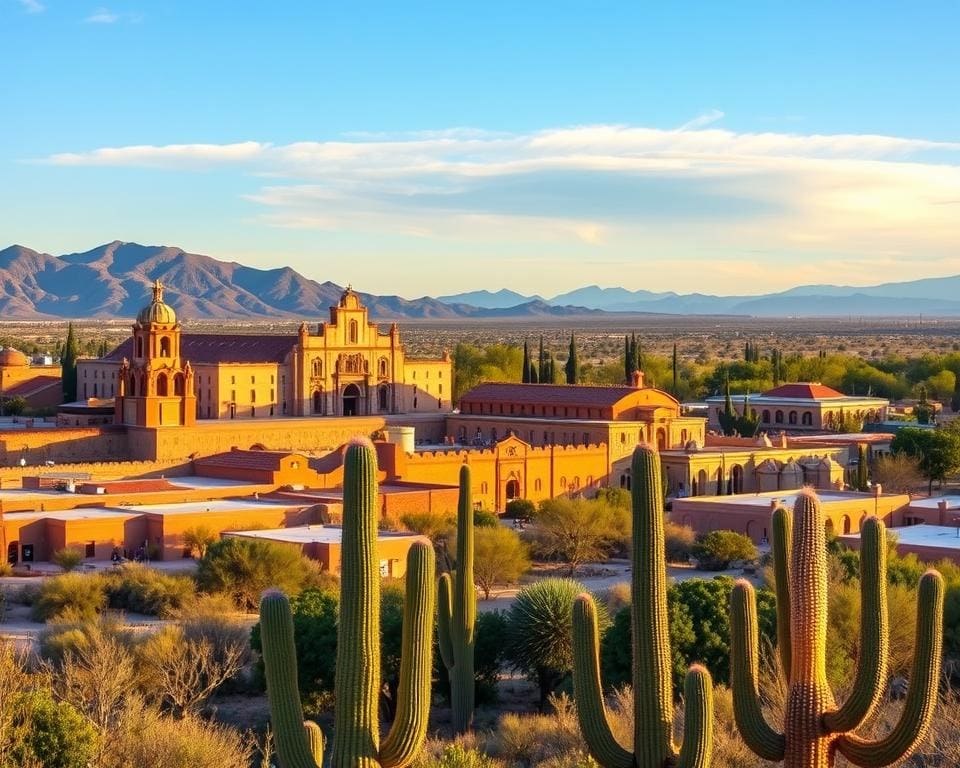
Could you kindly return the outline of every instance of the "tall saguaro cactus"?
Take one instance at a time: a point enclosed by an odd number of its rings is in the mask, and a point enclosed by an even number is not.
[[[599,669],[599,642],[596,607],[591,596],[582,593],[576,600],[573,613],[574,691],[581,730],[593,757],[605,768],[708,768],[711,760],[713,715],[711,678],[707,670],[698,664],[690,667],[684,683],[685,709],[683,738],[679,751],[673,740],[673,702],[667,602],[663,496],[659,456],[654,448],[644,445],[636,447],[632,461],[633,554],[632,589],[633,684],[634,696],[634,742],[631,749],[626,748],[613,737],[605,709]]]
[[[758,692],[758,632],[754,588],[745,580],[738,581],[731,595],[731,683],[733,690],[735,720],[747,746],[764,760],[783,761],[786,768],[831,768],[838,752],[854,765],[873,768],[890,765],[908,756],[927,733],[936,703],[942,644],[943,579],[935,570],[926,571],[919,584],[915,652],[907,699],[899,721],[890,733],[876,741],[862,738],[854,733],[877,707],[886,684],[888,644],[885,529],[877,518],[866,519],[861,532],[861,647],[853,688],[843,705],[838,707],[825,675],[827,619],[827,560],[823,512],[816,494],[807,488],[798,495],[792,518],[783,508],[773,511],[773,546],[780,658],[789,686],[783,733],[769,726],[762,712]]]
[[[452,717],[454,730],[458,734],[467,732],[471,728],[475,702],[474,656],[476,612],[476,589],[474,583],[474,534],[470,468],[465,464],[460,468],[457,531],[456,569],[453,575],[445,573],[441,575],[438,587],[439,619],[439,650],[450,677]]]
[[[356,440],[346,449],[345,464],[340,613],[338,635],[335,693],[336,700],[332,768],[403,768],[412,762],[426,735],[431,686],[435,564],[431,544],[417,541],[408,552],[397,713],[393,724],[382,745],[379,738],[378,699],[380,688],[380,575],[377,548],[377,456],[368,440]],[[265,593],[260,604],[262,646],[269,702],[278,755],[282,768],[320,768],[322,757],[322,738],[315,723],[304,723],[298,688],[291,612],[286,596],[276,590]]]

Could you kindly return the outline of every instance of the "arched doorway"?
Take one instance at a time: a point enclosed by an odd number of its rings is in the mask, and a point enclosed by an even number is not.
[[[19,551],[19,541],[13,541],[8,544],[7,557],[7,562],[12,565],[16,565],[18,563]]]
[[[732,468],[732,492],[735,494],[743,493],[744,472],[742,467],[739,465],[734,465]]]
[[[319,390],[314,390],[312,397],[312,410],[313,414],[318,415],[323,413],[323,393]]]
[[[378,388],[378,407],[381,412],[385,412],[388,410],[389,402],[389,392],[386,385],[383,385]]]
[[[360,404],[360,391],[356,384],[349,384],[343,391],[343,407],[342,414],[345,416],[355,416],[359,414]]]
[[[667,446],[667,438],[665,429],[659,427],[656,434],[657,440],[657,447],[658,451],[662,451],[666,450]]]
[[[520,494],[520,490],[519,481],[516,479],[509,479],[506,484],[505,493],[507,501],[519,498]]]

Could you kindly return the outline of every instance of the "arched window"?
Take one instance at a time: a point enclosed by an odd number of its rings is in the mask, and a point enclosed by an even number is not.
[[[378,406],[380,411],[388,411],[388,396],[389,394],[387,386],[381,386],[378,390]]]
[[[770,423],[770,411],[766,409],[762,411],[762,422],[767,424]]]
[[[171,341],[169,337],[163,336],[160,340],[160,357],[171,357]]]
[[[181,373],[177,373],[174,377],[174,395],[179,396],[183,396],[185,393],[185,376]]]
[[[804,412],[801,417],[801,421],[802,425],[808,426],[812,426],[812,414],[809,412]]]
[[[542,490],[542,483],[541,479],[537,478],[534,482],[534,490],[538,492]]]
[[[784,416],[783,411],[777,410],[775,413],[775,423],[780,424],[784,423]]]
[[[349,342],[355,344],[358,342],[358,324],[356,320],[350,320],[349,325]]]
[[[137,337],[136,344],[136,357],[141,358],[144,356],[143,337]]]
[[[388,365],[387,364],[387,358],[381,357],[378,362],[378,376],[382,378],[386,378]]]
[[[135,374],[131,373],[129,379],[129,389],[128,396],[135,397],[137,393],[136,379]]]
[[[167,375],[161,372],[157,377],[157,384],[156,386],[157,396],[164,397],[168,395],[168,382]]]
[[[318,357],[313,359],[312,364],[312,374],[314,377],[318,377],[322,375],[322,364],[321,359]]]
[[[788,423],[792,425],[796,425],[798,416],[796,411],[790,411],[788,415]]]
[[[315,390],[312,396],[312,402],[313,414],[319,415],[323,413],[324,399],[322,390]]]

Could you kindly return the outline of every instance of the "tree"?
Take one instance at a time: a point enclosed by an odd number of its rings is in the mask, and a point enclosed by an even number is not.
[[[754,412],[750,410],[748,399],[744,398],[743,415],[737,413],[732,403],[729,381],[725,381],[725,403],[723,412],[718,417],[723,433],[728,436],[737,435],[745,437],[751,437],[755,435],[759,426],[759,420]]]
[[[535,527],[533,534],[534,546],[539,556],[558,559],[569,566],[568,575],[573,576],[580,565],[589,562],[604,559],[622,535],[622,531],[618,530],[615,517],[610,507],[602,503],[581,498],[571,499],[563,496],[542,502],[534,521]]]
[[[917,459],[904,452],[877,457],[874,461],[872,469],[873,481],[882,486],[884,490],[896,493],[908,493],[914,488],[918,486],[923,479]]]
[[[530,568],[530,562],[527,546],[512,529],[499,525],[486,527],[477,527],[474,532],[474,580],[483,593],[483,600],[489,600],[492,588],[498,584],[514,584]]]
[[[928,481],[928,493],[932,493],[932,485],[935,480],[941,485],[946,477],[960,471],[960,433],[953,430],[935,429],[904,428],[898,431],[891,443],[891,448],[894,453],[904,453],[916,459],[920,472]]]
[[[858,445],[858,459],[856,479],[856,489],[865,493],[868,489],[868,447],[864,442]]]
[[[530,365],[531,365],[529,354],[528,342],[524,339],[523,350],[522,370],[521,379],[522,383],[531,383]]]
[[[955,376],[956,380],[951,400],[951,410],[955,413],[960,412],[960,376]]]
[[[543,336],[541,333],[539,340],[539,347],[537,367],[538,375],[538,381],[541,383],[553,383],[552,379],[548,379],[547,375],[548,371],[547,366],[547,358],[544,347]]]
[[[541,710],[545,708],[548,697],[570,672],[572,665],[572,616],[574,600],[586,589],[581,583],[572,579],[548,578],[521,589],[508,613],[506,645],[510,661],[520,671],[534,678],[539,685]],[[596,605],[601,631],[610,622],[601,601]]]
[[[77,400],[77,360],[79,353],[78,344],[71,321],[68,325],[67,336],[61,356],[61,367],[64,397],[64,402],[73,402]]]
[[[576,384],[578,380],[579,368],[576,342],[574,334],[571,334],[568,353],[568,358],[565,365],[566,381],[567,384]]]
[[[210,545],[217,541],[218,535],[213,529],[205,525],[201,524],[194,527],[189,528],[183,531],[182,538],[185,548],[189,548],[193,556],[203,558]]]
[[[926,386],[921,385],[919,389],[919,395],[918,400],[914,408],[914,413],[919,424],[929,424],[933,415],[933,410],[927,398],[927,391]]]
[[[54,552],[51,558],[52,562],[61,567],[64,572],[69,572],[74,570],[84,561],[84,553],[75,548],[63,548]]]
[[[272,587],[277,588],[288,594],[298,594],[303,587],[307,577],[308,569],[304,559],[298,550],[288,545],[262,540],[237,537],[228,537],[214,543],[209,546],[203,558],[198,561],[197,580],[199,587],[208,592],[223,592],[229,594],[240,609],[253,612],[263,591]]]
[[[65,702],[56,702],[48,691],[35,690],[21,694],[19,703],[26,732],[21,748],[14,751],[15,765],[37,765],[46,768],[87,768],[97,750],[98,735],[93,725],[71,705]]]
[[[678,392],[678,357],[677,344],[674,342],[672,350],[672,393],[676,396]]]
[[[27,407],[27,401],[21,396],[18,395],[4,399],[2,403],[2,410],[6,415],[15,416],[21,415]]]
[[[698,561],[701,568],[707,570],[724,570],[734,561],[752,561],[758,557],[758,550],[750,538],[744,535],[730,531],[717,530],[709,533],[699,538],[692,548],[692,554]]]

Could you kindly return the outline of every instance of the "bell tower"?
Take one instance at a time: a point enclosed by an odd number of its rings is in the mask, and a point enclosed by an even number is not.
[[[139,312],[132,330],[132,359],[124,359],[121,364],[115,408],[115,423],[143,427],[183,426],[195,424],[196,414],[193,373],[190,363],[180,358],[181,328],[174,310],[163,301],[164,287],[158,278],[152,287],[153,301]]]

